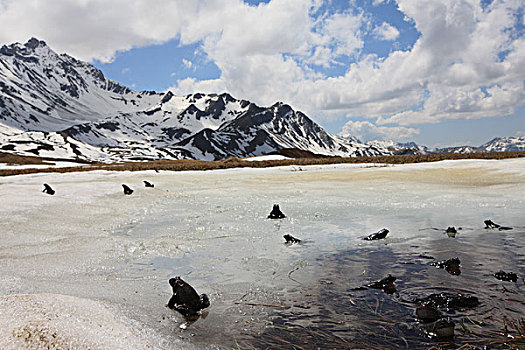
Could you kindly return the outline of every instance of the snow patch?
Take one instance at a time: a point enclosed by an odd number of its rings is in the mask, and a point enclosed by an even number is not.
[[[293,159],[288,157],[280,155],[261,155],[263,156],[259,156],[247,158],[243,158],[242,160],[247,161],[265,161],[278,160],[282,160]]]
[[[109,308],[100,302],[65,295],[49,294],[34,294],[32,295],[12,295],[0,297],[0,348],[5,349],[123,349],[153,348],[153,345],[147,342],[137,327],[131,320]]]

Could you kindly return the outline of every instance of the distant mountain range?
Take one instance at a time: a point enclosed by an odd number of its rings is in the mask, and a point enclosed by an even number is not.
[[[525,151],[525,137],[498,137],[480,146],[461,146],[441,148],[436,148],[432,149],[425,146],[418,145],[414,142],[406,143],[397,143],[393,141],[373,141],[366,143],[369,145],[381,149],[385,149],[393,154],[447,154],[470,153],[499,152]]]
[[[175,96],[171,92],[161,93],[149,91],[136,92],[107,78],[95,67],[65,54],[57,54],[42,41],[33,38],[24,44],[17,43],[0,47],[0,151],[26,155],[35,155],[44,157],[93,161],[151,160],[156,159],[192,159],[217,160],[232,157],[256,156],[283,149],[292,148],[324,155],[352,157],[410,153],[428,153],[433,151],[412,143],[406,144],[378,141],[363,143],[352,137],[346,138],[330,134],[304,114],[283,103],[277,103],[269,107],[261,107],[249,101],[236,99],[228,94],[193,94],[185,96]],[[442,149],[442,152],[453,153],[468,151],[478,152],[482,148],[492,151],[524,149],[525,138],[496,139],[485,145],[462,150],[458,148]]]
[[[283,103],[277,103],[269,107],[261,107],[249,101],[236,99],[228,94],[195,94],[175,97],[171,92],[159,93],[148,91],[136,92],[108,79],[95,67],[65,54],[56,54],[44,42],[33,38],[24,44],[14,44],[0,48],[0,150],[26,155],[110,161],[160,159],[193,159],[216,160],[231,157],[242,157],[262,155],[282,148],[296,148],[320,154],[342,156],[383,155],[385,150],[330,134],[304,114]]]

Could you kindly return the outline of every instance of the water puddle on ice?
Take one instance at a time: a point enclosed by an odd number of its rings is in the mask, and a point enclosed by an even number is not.
[[[17,213],[18,223],[10,228],[11,238],[2,238],[0,258],[7,268],[2,274],[2,294],[33,293],[57,293],[104,302],[147,329],[154,348],[363,348],[427,348],[436,342],[422,334],[414,317],[414,300],[440,291],[461,292],[476,295],[480,301],[479,307],[444,314],[456,323],[455,344],[484,345],[492,341],[502,341],[506,323],[509,336],[518,336],[513,326],[525,313],[524,277],[525,255],[524,203],[521,194],[525,188],[523,179],[516,176],[506,177],[480,172],[473,184],[460,172],[434,169],[433,176],[422,175],[420,169],[392,172],[388,169],[305,169],[301,172],[294,172],[289,169],[148,174],[156,186],[153,192],[137,188],[133,196],[110,194],[94,203],[82,204],[83,215],[72,215],[78,208],[72,201],[38,212],[39,224],[24,223],[24,214],[28,222],[37,215],[33,212]],[[195,323],[187,324],[182,316],[166,307],[171,294],[168,279],[179,275],[199,292],[208,294],[212,304]],[[396,276],[396,293],[387,294],[380,290],[359,288],[389,275]],[[452,275],[429,264],[455,257],[461,260],[461,274]],[[500,270],[516,272],[520,278],[517,283],[499,281],[491,275]],[[515,229],[508,231],[484,230],[483,220],[490,219]],[[363,241],[363,237],[384,227],[391,231],[385,240]],[[280,221],[266,218],[275,202],[288,217]],[[57,227],[55,216],[58,212],[75,218]],[[287,233],[301,240],[301,244],[285,245],[283,237]],[[449,226],[462,227],[454,239],[449,237],[443,231]],[[143,174],[128,175],[126,183],[141,182]],[[15,241],[15,234],[29,237],[28,229],[34,242]]]

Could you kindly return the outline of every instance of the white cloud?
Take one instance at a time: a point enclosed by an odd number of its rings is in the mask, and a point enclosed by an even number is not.
[[[335,56],[344,55],[351,55],[363,47],[364,43],[361,37],[360,29],[363,24],[364,19],[362,15],[354,15],[350,13],[337,13],[327,18],[322,25],[321,31],[323,35],[321,40],[326,44],[335,46],[334,54]]]
[[[363,45],[359,30],[364,20],[361,14],[338,13],[315,20],[311,15],[311,11],[316,8],[315,2],[308,0],[274,0],[267,4],[261,4],[257,7],[244,6],[236,8],[228,8],[228,12],[223,14],[221,23],[217,23],[215,11],[209,9],[181,34],[181,40],[189,42],[197,37],[196,32],[205,33],[203,49],[208,56],[221,70],[220,84],[216,80],[205,82],[187,79],[178,83],[172,90],[179,93],[183,92],[202,91],[213,86],[219,85],[234,95],[251,100],[263,105],[268,105],[280,100],[311,110],[306,104],[297,104],[304,84],[317,79],[323,80],[323,76],[308,68],[307,64],[326,66],[337,64],[335,60],[342,55],[350,55],[359,50]]]
[[[185,68],[190,69],[195,68],[192,61],[190,60],[184,59],[183,57],[182,62]]]
[[[419,111],[406,111],[397,113],[387,118],[378,118],[378,124],[393,123],[404,125],[408,125],[418,123],[433,123],[448,119],[470,119],[497,116],[503,116],[512,114],[517,106],[525,104],[525,91],[523,82],[518,81],[494,85],[490,87],[486,88],[486,92],[477,87],[473,88],[468,86],[452,88],[447,89],[441,86],[428,86],[432,92],[429,98],[425,100],[423,109]]]
[[[105,62],[111,61],[116,51],[124,51],[136,46],[142,46],[164,42],[175,37],[191,16],[197,14],[199,1],[174,0],[156,0],[154,7],[149,0],[113,0],[109,2],[104,0],[48,0],[44,1],[22,0],[2,0],[0,12],[0,22],[2,26],[0,33],[0,43],[24,42],[34,36],[47,41],[51,47],[59,52],[65,52],[84,60],[100,59]]]
[[[204,93],[210,93],[227,92],[229,91],[224,83],[224,81],[220,79],[208,80],[202,81],[198,81],[194,78],[186,78],[178,81],[177,86],[171,89],[174,93],[178,95],[183,95],[192,92],[196,91]]]
[[[340,135],[344,137],[353,136],[365,142],[373,140],[409,140],[413,137],[419,134],[419,130],[414,128],[377,126],[370,122],[366,121],[348,121],[343,127]]]
[[[299,10],[300,15],[290,16],[299,20],[293,24],[306,47],[312,47],[311,56],[304,56],[308,51],[291,39],[287,50],[285,44],[265,52],[252,51],[250,55],[232,55],[227,43],[232,42],[228,35],[210,36],[205,51],[222,71],[221,85],[236,95],[252,99],[261,104],[269,104],[281,99],[312,115],[332,113],[379,118],[378,123],[397,123],[405,125],[438,122],[446,119],[465,118],[476,118],[510,114],[519,106],[525,104],[523,84],[525,77],[525,46],[524,39],[513,36],[512,29],[517,19],[515,15],[522,4],[519,0],[496,1],[484,11],[478,1],[434,0],[398,0],[398,6],[422,34],[410,51],[394,51],[383,60],[373,56],[363,56],[355,63],[351,64],[344,75],[326,78],[304,67],[305,62],[325,66],[333,65],[338,55],[358,52],[362,46],[361,31],[366,21],[362,15],[337,14],[314,23],[307,17],[308,5]],[[377,31],[386,39],[394,39],[398,34],[385,23]],[[192,87],[186,84],[186,88],[198,90],[208,83],[196,82]],[[504,61],[499,60],[498,53],[506,50],[510,51]],[[343,49],[334,49],[342,42],[346,37],[346,44],[340,45]],[[283,52],[289,52],[291,56],[284,56]],[[349,29],[345,33],[340,28]]]
[[[124,67],[121,71],[121,74],[126,74],[130,72],[132,70],[128,67]]]
[[[391,25],[385,22],[383,22],[381,26],[376,27],[373,32],[374,36],[378,39],[381,40],[392,41],[396,40],[399,36],[399,32],[398,29]]]

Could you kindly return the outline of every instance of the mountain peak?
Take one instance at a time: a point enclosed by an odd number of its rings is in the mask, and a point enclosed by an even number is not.
[[[38,61],[38,57],[47,56],[56,56],[56,53],[47,46],[46,42],[38,39],[33,37],[24,44],[21,44],[18,42],[7,45],[3,45],[0,49],[0,55],[15,57],[22,60],[35,63]]]
[[[46,42],[38,39],[34,37],[30,38],[24,45],[26,48],[33,49],[40,47],[47,47],[47,46]]]

